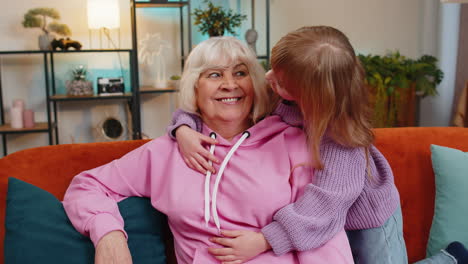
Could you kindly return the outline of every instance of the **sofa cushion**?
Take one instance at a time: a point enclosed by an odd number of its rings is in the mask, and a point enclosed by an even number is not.
[[[26,182],[13,178],[9,178],[8,186],[6,216],[5,226],[6,230],[5,239],[5,264],[22,263],[94,263],[94,247],[90,239],[77,232],[66,215],[61,202],[48,192]],[[148,198],[130,197],[118,203],[119,209],[125,222],[125,229],[128,235],[128,242],[134,263],[166,263],[163,229],[167,226],[166,217],[154,209]]]
[[[447,246],[451,241],[459,241],[468,246],[468,163],[468,152],[466,153],[456,149],[435,145],[431,145],[432,163],[435,175],[435,181],[436,187],[434,215],[430,232],[427,248],[427,256],[431,256]]]

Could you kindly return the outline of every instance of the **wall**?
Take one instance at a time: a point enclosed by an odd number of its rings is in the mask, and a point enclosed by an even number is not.
[[[271,46],[289,31],[305,25],[329,25],[337,27],[346,33],[359,53],[383,54],[387,51],[398,49],[404,55],[415,58],[425,53],[433,54],[432,51],[438,49],[436,44],[438,18],[436,14],[440,4],[437,0],[358,0],[354,1],[340,0],[271,0],[271,13],[270,38]],[[28,8],[43,6],[54,7],[62,14],[62,22],[68,24],[73,30],[73,38],[83,42],[85,49],[89,42],[89,34],[86,21],[86,0],[63,1],[55,0],[18,0],[4,2],[0,14],[0,34],[2,38],[0,50],[35,49],[39,33],[39,29],[25,29],[20,25],[23,15]],[[27,99],[27,104],[36,110],[38,120],[45,120],[45,102],[42,93],[44,88],[43,71],[40,58],[32,56],[3,59],[2,65],[8,65],[2,68],[5,107],[9,108],[12,100],[19,97]],[[93,127],[107,115],[117,115],[125,121],[125,108],[121,105],[110,102],[96,104],[95,102],[61,104],[59,118],[61,143],[94,141]],[[168,95],[161,96],[145,95],[142,99],[142,131],[150,137],[162,135],[170,119],[170,112],[175,106],[175,100]],[[162,38],[170,42],[178,43],[178,16],[176,11],[157,11],[143,10],[138,15],[138,32],[140,40],[148,34],[160,33]],[[32,135],[11,136],[9,142],[10,152],[28,147],[47,144],[47,136],[38,134]],[[120,0],[121,12],[121,48],[130,48],[129,0]],[[85,57],[78,61],[69,63],[87,63],[93,67],[116,67],[117,61],[114,54],[109,57],[92,59]],[[167,51],[168,75],[180,73],[180,61],[172,59],[179,48],[176,44],[172,51]],[[246,0],[215,0],[214,2],[228,5],[236,10],[242,11],[251,2]],[[152,83],[151,66],[140,64],[140,79],[142,84]],[[264,10],[256,9],[256,28],[261,36],[264,31]],[[68,60],[64,60],[64,66],[60,71],[62,80],[66,76]],[[248,20],[240,30],[239,37],[243,39],[243,32],[251,26]],[[260,36],[258,47],[264,47],[265,38]],[[195,41],[202,39],[193,27]],[[237,7],[240,2],[241,8]]]
[[[460,28],[458,44],[458,48],[459,50],[457,60],[457,66],[455,87],[454,102],[457,102],[458,102],[460,97],[463,90],[467,84],[468,78],[468,63],[467,65],[468,57],[468,46],[465,44],[468,43],[468,4],[462,4],[460,7]],[[457,104],[455,103],[452,112],[455,113]]]
[[[297,0],[293,1],[277,0],[272,0],[272,10],[271,14],[272,30],[271,40],[274,44],[280,37],[290,31],[305,25],[326,25],[333,26],[343,31],[349,38],[352,44],[359,53],[368,53],[383,54],[389,50],[399,49],[402,54],[412,57],[420,56],[420,39],[419,34],[421,27],[422,7],[424,0],[394,0],[390,1],[382,0],[362,0],[356,1],[334,0]]]
[[[438,95],[434,97],[427,97],[422,100],[420,109],[421,113],[420,118],[420,125],[425,126],[449,126],[454,102],[455,84],[457,61],[460,14],[460,4],[442,4],[439,9],[438,13],[439,21],[439,28],[437,36],[437,56],[439,60],[439,66],[444,73],[444,77],[441,83],[438,87]]]

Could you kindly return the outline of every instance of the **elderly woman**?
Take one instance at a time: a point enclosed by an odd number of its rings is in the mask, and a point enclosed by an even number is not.
[[[153,140],[113,162],[79,174],[73,180],[65,195],[64,207],[72,223],[79,232],[90,236],[96,248],[96,263],[131,263],[123,220],[118,210],[117,202],[131,196],[150,197],[153,207],[166,214],[174,237],[176,255],[179,263],[230,263],[229,255],[223,259],[217,259],[210,255],[206,249],[217,246],[208,238],[219,235],[220,230],[248,230],[258,233],[262,227],[271,222],[273,214],[279,209],[295,200],[313,176],[313,170],[307,165],[310,156],[306,148],[306,139],[303,132],[282,122],[278,116],[271,116],[260,121],[268,112],[271,104],[264,81],[264,72],[250,49],[231,36],[206,40],[198,45],[190,54],[182,77],[180,93],[182,108],[200,116],[203,121],[202,133],[215,137],[220,143],[210,149],[222,162],[215,175],[208,174],[204,177],[196,176],[197,172],[187,167],[178,150],[177,143],[166,136]],[[288,253],[280,256],[266,250],[248,263],[353,263],[346,235],[342,231],[322,247],[312,251]]]

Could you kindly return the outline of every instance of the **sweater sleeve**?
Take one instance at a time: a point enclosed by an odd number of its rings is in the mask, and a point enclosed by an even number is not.
[[[292,126],[298,127],[302,127],[303,125],[303,117],[301,112],[298,106],[294,102],[285,100],[283,100],[278,104],[276,108],[273,112],[274,115],[276,115],[280,116],[283,121],[288,124]]]
[[[201,133],[202,129],[202,121],[200,117],[194,114],[193,114],[186,112],[181,109],[178,109],[173,113],[171,123],[167,128],[168,135],[173,139],[175,139],[175,133],[178,127],[185,125],[196,131]]]
[[[275,254],[280,255],[294,250],[303,251],[320,247],[344,228],[348,210],[363,190],[365,178],[366,162],[364,152],[361,148],[346,148],[326,138],[321,144],[320,151],[322,160],[325,165],[323,170],[315,170],[312,182],[305,187],[302,195],[295,202],[284,207],[275,214],[272,222],[263,228],[262,232],[272,247]]]
[[[149,146],[153,142],[149,142],[141,147],[127,154],[121,158],[99,167],[81,173],[74,177],[64,196],[63,205],[66,212],[74,227],[81,233],[90,237],[95,246],[102,237],[111,231],[120,230],[127,236],[124,230],[124,222],[118,208],[117,202],[127,197],[134,196],[149,197],[150,193],[149,183],[151,179],[150,167],[151,152]]]

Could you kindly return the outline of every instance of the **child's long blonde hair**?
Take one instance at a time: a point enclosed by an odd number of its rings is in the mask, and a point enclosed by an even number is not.
[[[286,35],[273,47],[272,52],[271,63],[273,70],[278,77],[280,85],[295,99],[302,112],[304,120],[304,128],[308,138],[308,143],[313,158],[314,168],[323,169],[319,151],[320,143],[325,133],[337,143],[347,147],[364,147],[367,151],[374,138],[369,117],[368,92],[364,83],[364,71],[347,37],[340,31],[334,28],[326,26],[302,27]]]

